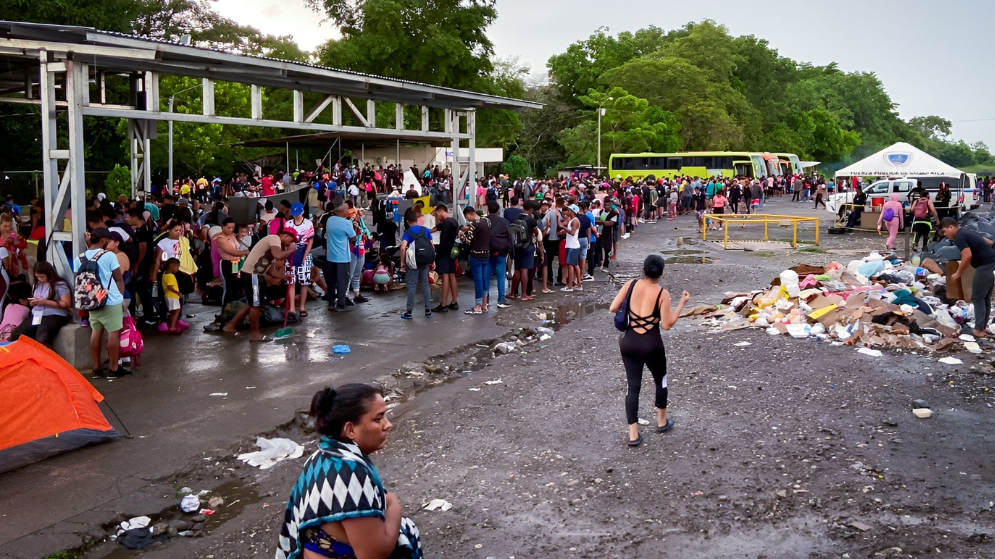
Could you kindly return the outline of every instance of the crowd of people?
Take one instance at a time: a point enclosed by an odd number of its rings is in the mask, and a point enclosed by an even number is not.
[[[401,318],[412,320],[419,292],[425,317],[456,311],[476,316],[550,293],[579,291],[599,273],[611,275],[622,243],[643,224],[694,213],[703,228],[710,213],[757,211],[767,198],[801,187],[796,181],[680,177],[656,180],[573,178],[512,180],[500,174],[479,179],[471,201],[467,191],[453,193],[449,170],[338,164],[309,171],[237,172],[228,180],[185,179],[136,199],[98,195],[86,203],[87,251],[66,250],[78,268],[93,260],[97,285],[108,294],[106,303],[94,309],[81,309],[70,278],[60,278],[45,260],[43,207],[32,200],[29,217],[19,218],[22,208],[9,201],[0,215],[0,254],[3,264],[3,293],[12,288],[3,320],[7,340],[26,334],[48,344],[75,315],[94,331],[91,343],[96,376],[123,377],[127,361],[109,353],[105,368],[99,354],[104,333],[111,342],[130,327],[181,336],[190,326],[183,319],[183,305],[191,299],[224,307],[214,329],[260,342],[269,339],[260,329],[266,324],[307,318],[310,303],[320,298],[334,312],[350,312],[370,299],[362,291],[389,292],[404,285],[408,293]],[[260,196],[253,218],[236,222],[231,207],[233,199]],[[460,275],[473,277],[474,306],[462,309],[458,302]],[[27,276],[26,243],[31,239],[39,241],[33,282]],[[442,287],[434,301],[430,285]],[[23,297],[22,283],[30,285],[29,297]]]

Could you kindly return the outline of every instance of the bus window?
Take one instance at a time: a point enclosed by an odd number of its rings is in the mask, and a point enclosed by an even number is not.
[[[748,161],[735,161],[734,164],[734,174],[737,176],[752,176],[752,163]]]
[[[753,164],[753,172],[749,175],[753,178],[760,178],[761,175],[765,175],[765,164],[764,160],[761,156],[757,155],[751,156],[751,160]]]
[[[667,157],[667,164],[666,169],[671,170],[680,170],[682,166],[682,158],[678,157]]]

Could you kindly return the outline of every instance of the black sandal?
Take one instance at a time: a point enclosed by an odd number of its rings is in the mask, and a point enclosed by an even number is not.
[[[656,430],[657,433],[663,433],[668,431],[672,429],[674,425],[674,420],[669,417],[665,426],[658,426]]]
[[[632,447],[636,447],[641,445],[643,441],[641,434],[640,434],[638,439],[634,440],[629,440],[628,442],[628,446]]]

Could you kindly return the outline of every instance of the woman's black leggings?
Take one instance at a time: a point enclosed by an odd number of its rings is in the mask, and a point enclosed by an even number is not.
[[[667,409],[668,392],[666,376],[667,372],[666,355],[661,335],[657,327],[644,334],[640,334],[632,330],[628,330],[620,337],[619,344],[627,379],[628,389],[625,401],[625,407],[627,423],[631,425],[638,422],[638,403],[644,365],[648,367],[654,379],[656,408]]]

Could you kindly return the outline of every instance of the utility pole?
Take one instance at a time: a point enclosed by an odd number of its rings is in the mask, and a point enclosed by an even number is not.
[[[597,172],[600,176],[602,164],[601,155],[601,121],[602,117],[605,113],[605,108],[599,108],[598,115],[597,152]]]
[[[171,118],[168,122],[168,184],[167,188],[172,192],[173,178],[173,121]],[[168,110],[169,114],[173,112],[174,100],[175,95],[169,96]]]
[[[601,149],[601,119],[606,113],[604,106],[607,102],[613,101],[613,97],[609,97],[598,107],[598,121],[597,144],[597,167],[596,172],[599,177],[602,170]]]

